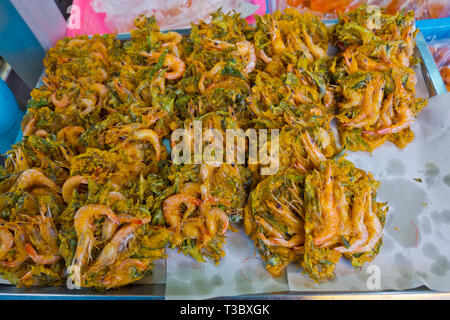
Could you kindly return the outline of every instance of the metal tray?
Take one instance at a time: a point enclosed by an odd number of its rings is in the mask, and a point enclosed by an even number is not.
[[[42,300],[46,299],[61,300],[165,300],[165,279],[163,283],[141,284],[132,284],[125,287],[104,292],[88,289],[70,290],[63,286],[59,287],[18,289],[11,285],[0,284],[0,300]],[[223,299],[246,300],[250,299],[277,300],[321,300],[325,299],[340,300],[360,300],[375,299],[379,300],[404,299],[443,299],[450,300],[450,291],[444,292],[429,290],[425,285],[411,290],[395,291],[339,292],[327,292],[307,291],[297,292],[291,291],[266,294],[256,294],[220,297],[214,299]],[[428,37],[434,28],[432,23],[424,21],[419,21],[415,24],[421,30],[418,34],[416,40],[416,50],[415,54],[421,61],[421,68],[428,91],[430,97],[447,92],[436,64],[427,46],[422,28]],[[117,34],[119,40],[130,40],[130,33]],[[189,34],[189,29],[175,30],[183,34]],[[328,25],[335,24],[336,20],[329,20],[324,22]],[[22,138],[22,132],[18,132],[17,141]]]

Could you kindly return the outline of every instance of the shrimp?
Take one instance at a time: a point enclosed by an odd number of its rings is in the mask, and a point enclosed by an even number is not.
[[[293,42],[296,49],[296,50],[300,50],[303,53],[307,60],[312,61],[314,60],[314,58],[310,51],[304,42],[294,33],[291,34],[291,35],[294,39],[294,41]]]
[[[143,115],[143,125],[148,127],[153,125],[159,120],[167,116],[167,112],[166,111],[162,111],[160,112],[149,112],[145,115]]]
[[[342,95],[343,93],[343,95],[348,101],[344,103],[340,103],[339,106],[342,109],[347,109],[355,107],[360,105],[362,101],[363,97],[360,93],[354,90],[347,89],[343,89]]]
[[[413,56],[414,52],[414,39],[418,31],[419,30],[417,30],[413,32],[413,26],[410,26],[403,31],[402,36],[403,39],[406,43],[406,52],[409,57]]]
[[[26,247],[26,251],[28,255],[36,264],[41,265],[48,265],[53,264],[60,260],[62,256],[53,254],[48,254],[42,255],[38,254],[36,250],[31,243],[27,243]]]
[[[317,133],[319,145],[323,148],[327,148],[331,143],[331,141],[330,132],[329,132],[325,129],[321,127],[317,130],[320,131]]]
[[[409,67],[410,63],[410,59],[406,52],[403,50],[401,50],[400,53],[397,54],[397,64],[398,62],[401,66],[408,67]]]
[[[254,47],[252,43],[248,41],[242,41],[244,42],[240,42],[236,43],[236,45],[240,54],[244,59],[247,58],[247,64],[245,68],[244,69],[244,73],[248,74],[252,72],[256,66],[256,62],[257,58],[256,56]]]
[[[346,66],[347,64],[348,71],[350,74],[355,73],[359,71],[359,69],[357,61],[354,56],[352,50],[351,52],[350,48],[347,48],[343,55]]]
[[[119,82],[117,78],[113,78],[113,83],[115,88],[121,99],[122,100],[126,100],[130,98],[131,96],[135,101],[136,99],[136,98],[132,92],[123,84],[120,82]]]
[[[116,142],[124,141],[128,138],[132,131],[132,127],[128,125],[125,125],[121,126],[117,126],[110,129],[105,133],[104,138],[104,143],[107,144],[118,143]]]
[[[256,66],[256,62],[257,58],[256,56],[255,49],[252,43],[248,41],[243,41],[235,43],[238,50],[239,55],[243,56],[243,59],[249,61],[244,69],[244,73],[248,74],[252,72]],[[213,40],[209,39],[207,46],[211,47],[215,49],[222,50],[233,47],[234,45],[230,43],[223,41],[217,40]],[[218,72],[214,72],[210,74],[214,74]],[[219,68],[222,69],[222,66]]]
[[[56,90],[56,87],[51,83],[47,77],[43,77],[42,80],[42,81],[46,86],[48,89],[53,91]]]
[[[114,212],[108,206],[97,204],[89,204],[80,208],[76,213],[74,219],[74,227],[78,238],[76,250],[71,266],[68,268],[69,278],[73,280],[77,286],[79,286],[81,277],[80,276],[82,266],[89,257],[94,243],[94,233],[95,227],[92,220],[101,216],[106,216],[117,224],[119,224],[119,220]]]
[[[185,237],[192,239],[201,239],[203,236],[203,243],[207,242],[211,237],[206,237],[206,233],[205,229],[204,222],[198,219],[195,220],[183,222],[181,229],[182,231],[182,235]],[[174,241],[177,242],[177,240]]]
[[[269,57],[267,55],[263,49],[260,49],[258,52],[258,56],[266,63],[268,64],[269,63],[273,60]]]
[[[202,164],[200,168],[200,175],[203,181],[207,181],[212,175],[216,168],[218,168],[222,165],[218,164]]]
[[[32,117],[34,118],[30,119],[23,130],[23,136],[25,137],[30,135],[33,134],[35,125],[38,119],[36,117]]]
[[[143,164],[141,163],[144,159],[145,154],[141,144],[139,143],[135,143],[128,141],[126,141],[121,144],[121,148],[132,160],[137,162],[132,164],[132,167],[138,169]],[[133,172],[138,173],[139,173],[139,170],[136,170],[132,169]]]
[[[16,254],[14,260],[10,261],[6,261],[0,262],[0,266],[3,266],[11,268],[15,268],[19,266],[27,260],[28,256],[25,248],[26,236],[24,232],[20,226],[16,225],[9,224],[5,226],[14,233],[14,246]]]
[[[374,131],[363,131],[363,133],[374,135],[382,135],[394,133],[397,133],[407,128],[411,125],[415,118],[414,114],[407,104],[406,102],[402,101],[400,107],[398,111],[398,120],[395,124],[382,127]]]
[[[209,39],[208,37],[206,44],[205,42],[206,47],[219,50],[225,50],[225,49],[233,47],[233,44],[232,44],[228,42],[214,39]]]
[[[101,98],[105,96],[109,91],[107,87],[104,84],[100,83],[95,83],[92,85],[92,89],[98,94],[99,98]]]
[[[221,209],[217,207],[210,208],[210,201],[204,201],[200,207],[200,214],[205,218],[205,222],[209,235],[212,236],[216,235],[218,233],[221,235],[225,234],[227,230],[229,225],[229,221],[228,217],[225,212]],[[219,233],[217,229],[217,222],[218,220],[222,222],[222,228]]]
[[[356,57],[358,64],[361,68],[362,69],[366,71],[379,71],[383,72],[384,71],[388,71],[390,66],[386,64],[381,63],[360,54],[357,54]]]
[[[270,28],[270,33],[272,37],[272,49],[275,55],[280,55],[284,53],[286,49],[286,47],[283,41],[279,28],[277,21],[273,18],[272,21]]]
[[[92,58],[100,60],[105,66],[105,67],[109,67],[109,63],[108,62],[105,58],[103,54],[99,52],[91,52],[90,54],[90,58],[91,56]]]
[[[191,206],[200,206],[202,202],[201,200],[192,196],[185,194],[178,194],[171,196],[166,199],[163,204],[163,212],[165,220],[172,229],[177,229],[180,227],[181,219],[182,212],[180,207],[183,203],[188,206],[188,210],[193,208]]]
[[[275,203],[271,201],[265,201],[266,206],[275,212],[280,216],[282,220],[296,231],[302,230],[303,226],[303,221],[294,215],[290,209],[286,206],[279,203]]]
[[[304,104],[308,104],[312,103],[312,100],[308,97],[302,92],[299,90],[295,90],[293,91],[294,95],[294,101],[297,103]]]
[[[22,171],[29,169],[29,165],[22,149],[23,148],[17,148],[15,152],[15,159],[16,157],[15,166],[17,170]]]
[[[60,189],[54,181],[47,177],[38,169],[28,169],[23,171],[17,181],[17,190],[26,190],[30,189],[35,186],[43,185],[55,191],[55,192],[60,193]]]
[[[136,272],[145,272],[148,268],[146,264],[137,259],[128,258],[117,262],[113,265],[106,275],[101,277],[97,282],[107,288],[112,288],[116,287],[123,286],[132,282],[136,281]]]
[[[38,130],[37,130],[34,134],[39,137],[43,138],[47,138],[48,134],[48,132],[46,130],[40,129]]]
[[[202,198],[203,199],[205,200],[210,198],[211,181],[211,177],[215,169],[221,166],[220,164],[202,164],[200,168],[200,175],[204,183],[203,184],[200,188],[201,188],[201,192]]]
[[[110,191],[108,195],[108,203],[111,202],[116,203],[114,202],[122,201],[126,200],[126,198],[121,192],[115,191]]]
[[[368,238],[368,232],[366,227],[364,224],[364,219],[366,203],[370,194],[364,193],[364,195],[359,197],[355,197],[351,213],[351,221],[354,231],[354,235],[351,240],[349,248],[343,247],[338,247],[333,250],[343,253],[352,253],[360,247],[365,244]]]
[[[307,131],[306,131],[301,135],[301,140],[307,152],[315,166],[317,166],[322,162],[326,160],[326,158],[323,154],[319,149]]]
[[[201,185],[200,183],[190,182],[186,182],[188,183],[184,183],[182,188],[181,189],[181,193],[189,195],[195,197],[200,197],[201,195]]]
[[[70,96],[68,95],[64,95],[59,101],[56,96],[56,90],[51,96],[51,101],[56,108],[60,108],[61,109],[67,107],[67,104],[68,106],[70,100]]]
[[[81,104],[86,107],[80,114],[80,115],[82,118],[89,114],[93,111],[95,110],[96,104],[97,102],[95,98],[91,97],[87,98],[84,98],[80,99]]]
[[[99,80],[103,82],[104,81],[108,78],[108,74],[106,70],[103,68],[98,68],[97,71],[98,79],[96,80]]]
[[[147,141],[151,143],[156,153],[156,160],[158,161],[160,160],[161,152],[161,145],[159,141],[159,135],[154,131],[150,129],[141,129],[134,134],[134,138],[138,140],[140,140]]]
[[[370,82],[367,86],[365,93],[364,98],[359,114],[355,117],[351,119],[351,122],[344,123],[343,126],[347,126],[355,128],[361,128],[365,126],[372,125],[378,120],[381,106],[383,100],[384,92],[384,87],[385,81],[378,78]]]
[[[334,107],[335,102],[335,98],[334,91],[332,90],[328,87],[325,92],[323,100],[324,106],[328,109],[330,109],[333,105]]]
[[[183,37],[180,33],[174,32],[168,32],[162,33],[160,32],[156,34],[156,38],[161,41],[178,44],[179,43],[182,41]]]
[[[81,46],[85,44],[88,40],[82,39],[71,39],[71,40],[67,42],[66,46],[69,48],[71,48],[73,46]]]
[[[332,166],[328,166],[325,170],[326,179],[325,180],[325,184],[322,192],[319,196],[319,200],[320,204],[322,221],[321,222],[321,228],[315,233],[313,237],[313,241],[314,245],[319,246],[326,245],[329,241],[333,239],[337,233],[339,226],[339,215],[336,209],[335,203],[334,190]]]
[[[302,34],[308,48],[312,55],[317,59],[318,59],[322,58],[326,56],[326,50],[322,49],[320,46],[315,44],[311,36],[306,30],[306,28],[304,24],[302,24]]]
[[[258,216],[254,216],[256,217],[254,218],[257,223],[262,226],[264,230],[268,232],[268,233],[276,238],[282,238],[284,237],[283,234],[268,222],[264,219]]]
[[[157,86],[159,88],[160,92],[160,93],[164,93],[165,91],[166,86],[165,81],[166,80],[165,78],[161,76],[157,76],[151,83],[152,86]]]
[[[164,63],[164,67],[165,67],[169,68],[170,72],[165,73],[165,78],[169,80],[174,80],[179,78],[183,75],[186,68],[186,66],[184,62],[179,58],[175,56],[170,54],[166,54]],[[147,52],[140,52],[140,54],[146,57],[150,60],[153,61],[158,60],[161,54],[162,53],[154,52],[149,53]]]
[[[4,227],[0,227],[0,260],[2,260],[6,255],[12,247],[14,243],[14,238],[12,234],[12,233],[5,228]]]
[[[118,255],[127,249],[130,241],[134,237],[136,230],[144,224],[150,222],[150,219],[141,219],[142,223],[137,224],[133,223],[127,225],[118,230],[117,232],[108,244],[105,246],[97,259],[89,269],[88,273],[94,272],[106,267],[112,264],[116,261]]]
[[[98,41],[97,41],[92,44],[90,49],[94,52],[98,52],[105,56],[108,55],[108,51],[104,44],[102,42]]]
[[[283,238],[266,238],[262,233],[258,233],[258,237],[268,246],[278,246],[290,248],[294,248],[298,247],[304,243],[304,235],[299,233],[293,236],[288,240],[287,240]]]
[[[302,163],[303,161],[298,160],[294,163],[293,167],[294,167],[299,170],[305,173],[308,172],[308,171]]]
[[[67,126],[58,131],[57,136],[57,140],[60,141],[66,141],[70,144],[74,146],[80,146],[79,142],[79,138],[81,134],[85,132],[85,128],[78,126]]]
[[[391,125],[392,123],[391,115],[393,106],[394,98],[393,94],[389,94],[384,101],[382,107],[380,111],[380,120],[379,120],[383,128],[384,127]]]
[[[128,223],[139,224],[144,224],[144,222],[148,220],[144,219],[143,219],[132,216],[126,215],[118,215],[119,223],[119,224],[118,224],[113,221],[109,219],[104,222],[102,230],[102,238],[101,236],[102,241],[105,241],[111,239],[114,234],[117,230],[120,224]]]
[[[367,252],[373,249],[378,242],[382,235],[382,230],[383,228],[377,215],[373,212],[372,203],[372,198],[369,190],[367,197],[367,203],[364,218],[364,222],[368,231],[368,238],[366,243],[362,246],[353,251],[353,253]]]
[[[73,192],[79,185],[84,184],[88,184],[89,181],[86,177],[79,175],[75,176],[73,176],[67,179],[63,185],[62,188],[62,196],[65,202],[68,203],[70,202],[72,198]]]
[[[40,204],[40,208],[39,227],[40,232],[43,239],[52,252],[57,253],[59,249],[57,244],[58,236],[57,230],[54,224],[49,206],[45,206],[45,205],[41,200]],[[48,212],[48,217],[47,215]]]
[[[349,205],[345,194],[345,190],[341,183],[336,182],[334,186],[334,194],[336,202],[336,209],[339,215],[339,234],[344,236],[350,234],[349,221]]]
[[[211,70],[205,73],[203,73],[199,81],[198,85],[199,91],[203,94],[206,90],[205,85],[204,87],[204,82],[207,76],[214,76],[222,70],[225,65],[225,62],[223,61],[219,61],[221,62],[216,63]]]

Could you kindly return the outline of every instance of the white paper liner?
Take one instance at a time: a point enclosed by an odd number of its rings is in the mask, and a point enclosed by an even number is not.
[[[372,155],[361,152],[349,154],[347,158],[360,168],[371,172],[381,183],[378,193],[377,201],[388,202],[389,210],[383,236],[383,245],[378,256],[370,263],[365,265],[360,271],[355,270],[343,257],[336,267],[336,279],[328,283],[314,283],[300,268],[290,265],[288,269],[289,288],[293,291],[362,291],[395,289],[404,290],[424,285],[433,290],[450,290],[450,135],[450,92],[430,99],[428,106],[420,113],[418,118],[412,126],[415,136],[414,141],[404,149],[399,149],[391,144],[386,144],[374,151]],[[375,278],[379,272],[379,287]]]
[[[303,270],[291,264],[280,278],[274,278],[266,271],[253,243],[241,229],[238,233],[230,233],[225,246],[226,257],[216,267],[212,262],[200,263],[173,250],[167,249],[168,259],[155,262],[154,274],[138,282],[143,284],[166,283],[166,299],[205,299],[215,297],[287,291],[330,291],[334,292],[353,291],[387,290],[391,289],[402,290],[413,288],[423,285],[435,290],[450,290],[450,109],[450,93],[431,98],[427,106],[412,126],[415,136],[414,141],[404,149],[399,149],[388,143],[377,149],[372,154],[361,152],[348,154],[347,158],[360,168],[371,172],[381,183],[377,200],[389,203],[389,210],[383,236],[383,245],[379,254],[371,263],[367,264],[360,270],[356,270],[343,257],[337,265],[335,278],[332,282],[318,284],[311,280]],[[418,83],[416,87],[418,97],[427,97],[428,93],[420,71],[417,68]],[[0,278],[0,284],[9,282]],[[375,277],[379,275],[379,287]]]
[[[274,278],[265,270],[264,265],[255,249],[253,242],[248,237],[242,229],[237,232],[227,232],[228,238],[225,247],[226,256],[220,262],[217,267],[212,262],[199,263],[181,253],[178,253],[174,250],[168,250],[167,267],[166,299],[201,299],[248,294],[276,292],[289,290],[286,275],[285,273],[279,278]]]
[[[284,276],[276,280],[266,272],[258,255],[254,256],[254,244],[242,231],[238,234],[231,234],[225,249],[226,255],[218,266],[208,263],[201,264],[188,257],[174,251],[168,251],[166,293],[166,299],[202,299],[227,295],[231,296],[253,293],[268,293],[278,291],[331,291],[335,292],[354,291],[386,290],[391,289],[403,290],[424,285],[436,290],[450,290],[450,213],[448,201],[450,196],[450,93],[430,99],[428,106],[422,111],[412,127],[416,137],[405,149],[400,149],[389,143],[375,150],[372,155],[366,152],[349,153],[347,159],[354,162],[357,167],[371,172],[382,183],[378,193],[378,201],[388,202],[390,207],[383,238],[384,244],[379,254],[372,263],[366,265],[359,271],[354,269],[343,257],[336,267],[336,278],[328,283],[317,284],[300,268],[291,263],[288,267],[287,275],[288,284],[284,283]],[[416,92],[418,97],[428,97],[426,86],[419,68],[416,68],[417,79]],[[254,275],[251,283],[240,274],[242,272]],[[242,268],[244,259],[252,268]],[[424,181],[418,183],[415,178]]]

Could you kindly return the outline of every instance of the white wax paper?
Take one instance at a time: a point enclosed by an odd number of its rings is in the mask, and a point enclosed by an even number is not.
[[[383,202],[388,202],[389,210],[383,236],[383,245],[378,256],[360,270],[356,270],[343,257],[337,265],[335,278],[332,282],[317,284],[299,267],[291,264],[280,278],[273,278],[266,270],[252,242],[241,229],[238,233],[228,232],[228,238],[225,246],[226,256],[216,267],[212,262],[200,263],[173,250],[167,249],[168,260],[155,263],[154,275],[140,281],[144,283],[166,283],[166,299],[203,299],[215,297],[286,291],[329,291],[333,292],[354,291],[387,290],[392,289],[403,290],[424,285],[433,290],[450,291],[450,110],[450,93],[430,99],[428,106],[421,112],[412,127],[415,134],[414,140],[404,149],[399,149],[388,143],[377,149],[372,154],[361,152],[348,154],[347,159],[354,162],[357,167],[371,172],[381,183],[377,200]],[[418,77],[417,96],[428,97],[421,73],[417,72]],[[379,275],[379,286],[374,278]],[[9,283],[1,278],[0,283]]]
[[[372,154],[365,152],[349,152],[347,159],[354,162],[357,167],[371,172],[381,183],[377,200],[383,202],[388,202],[389,208],[380,254],[370,263],[365,265],[361,270],[356,270],[343,257],[337,266],[335,279],[328,283],[316,283],[296,265],[290,264],[287,269],[287,284],[284,275],[277,279],[270,276],[265,270],[258,254],[254,255],[254,245],[242,231],[238,234],[230,234],[225,250],[227,254],[218,266],[208,263],[197,263],[192,259],[174,251],[168,253],[166,287],[166,299],[197,299],[231,295],[239,295],[253,293],[268,293],[276,291],[362,291],[395,289],[403,290],[424,285],[436,290],[450,290],[450,206],[448,202],[450,198],[450,93],[429,99],[429,103],[412,126],[415,136],[414,140],[404,149],[400,149],[388,143],[375,150]],[[418,80],[416,91],[418,97],[429,97],[420,70],[416,69]],[[252,281],[248,281],[247,276],[241,276],[243,272],[253,276]],[[251,268],[244,267],[242,261],[252,266]]]
[[[191,258],[184,255],[173,250],[168,250],[167,266],[166,299],[205,299],[209,298],[258,293],[264,293],[284,291],[288,291],[288,285],[285,273],[279,278],[274,278],[265,270],[264,265],[254,247],[253,241],[248,238],[242,229],[237,232],[227,232],[228,237],[225,247],[226,256],[220,262],[216,267],[213,262],[198,263]]]
[[[335,279],[328,283],[315,283],[296,266],[290,265],[288,269],[289,288],[293,291],[362,291],[395,289],[403,290],[425,285],[430,289],[446,291],[450,291],[450,143],[450,92],[430,99],[428,106],[420,113],[418,118],[412,126],[415,136],[414,141],[404,149],[399,149],[391,144],[386,144],[376,150],[371,154],[361,152],[349,154],[347,158],[360,168],[371,172],[381,183],[378,193],[377,201],[388,202],[389,210],[383,236],[383,245],[378,256],[370,263],[365,265],[361,270],[355,270],[343,257],[337,266]],[[373,278],[379,274],[379,287]]]

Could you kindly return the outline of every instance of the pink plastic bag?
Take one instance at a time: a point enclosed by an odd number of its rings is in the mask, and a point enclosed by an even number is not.
[[[92,8],[90,4],[90,0],[73,0],[72,7],[71,15],[69,19],[75,21],[72,27],[68,27],[66,35],[69,37],[73,37],[78,35],[82,35],[103,34],[111,32],[104,22],[105,17],[105,13],[96,13]],[[75,10],[72,8],[76,6]]]
[[[77,10],[71,12],[71,20],[73,15],[80,14],[80,24],[78,28],[69,28],[67,34],[69,36],[88,34],[105,33],[116,33],[129,32],[134,26],[134,20],[138,15],[143,14],[150,16],[155,15],[159,26],[163,30],[189,28],[191,23],[201,20],[208,20],[210,13],[222,7],[225,12],[232,10],[241,10],[249,23],[254,23],[254,19],[253,14],[249,16],[244,14],[251,9],[251,14],[256,9],[254,14],[263,15],[266,11],[266,0],[167,0],[163,1],[153,0],[74,0],[73,5],[78,7]]]

